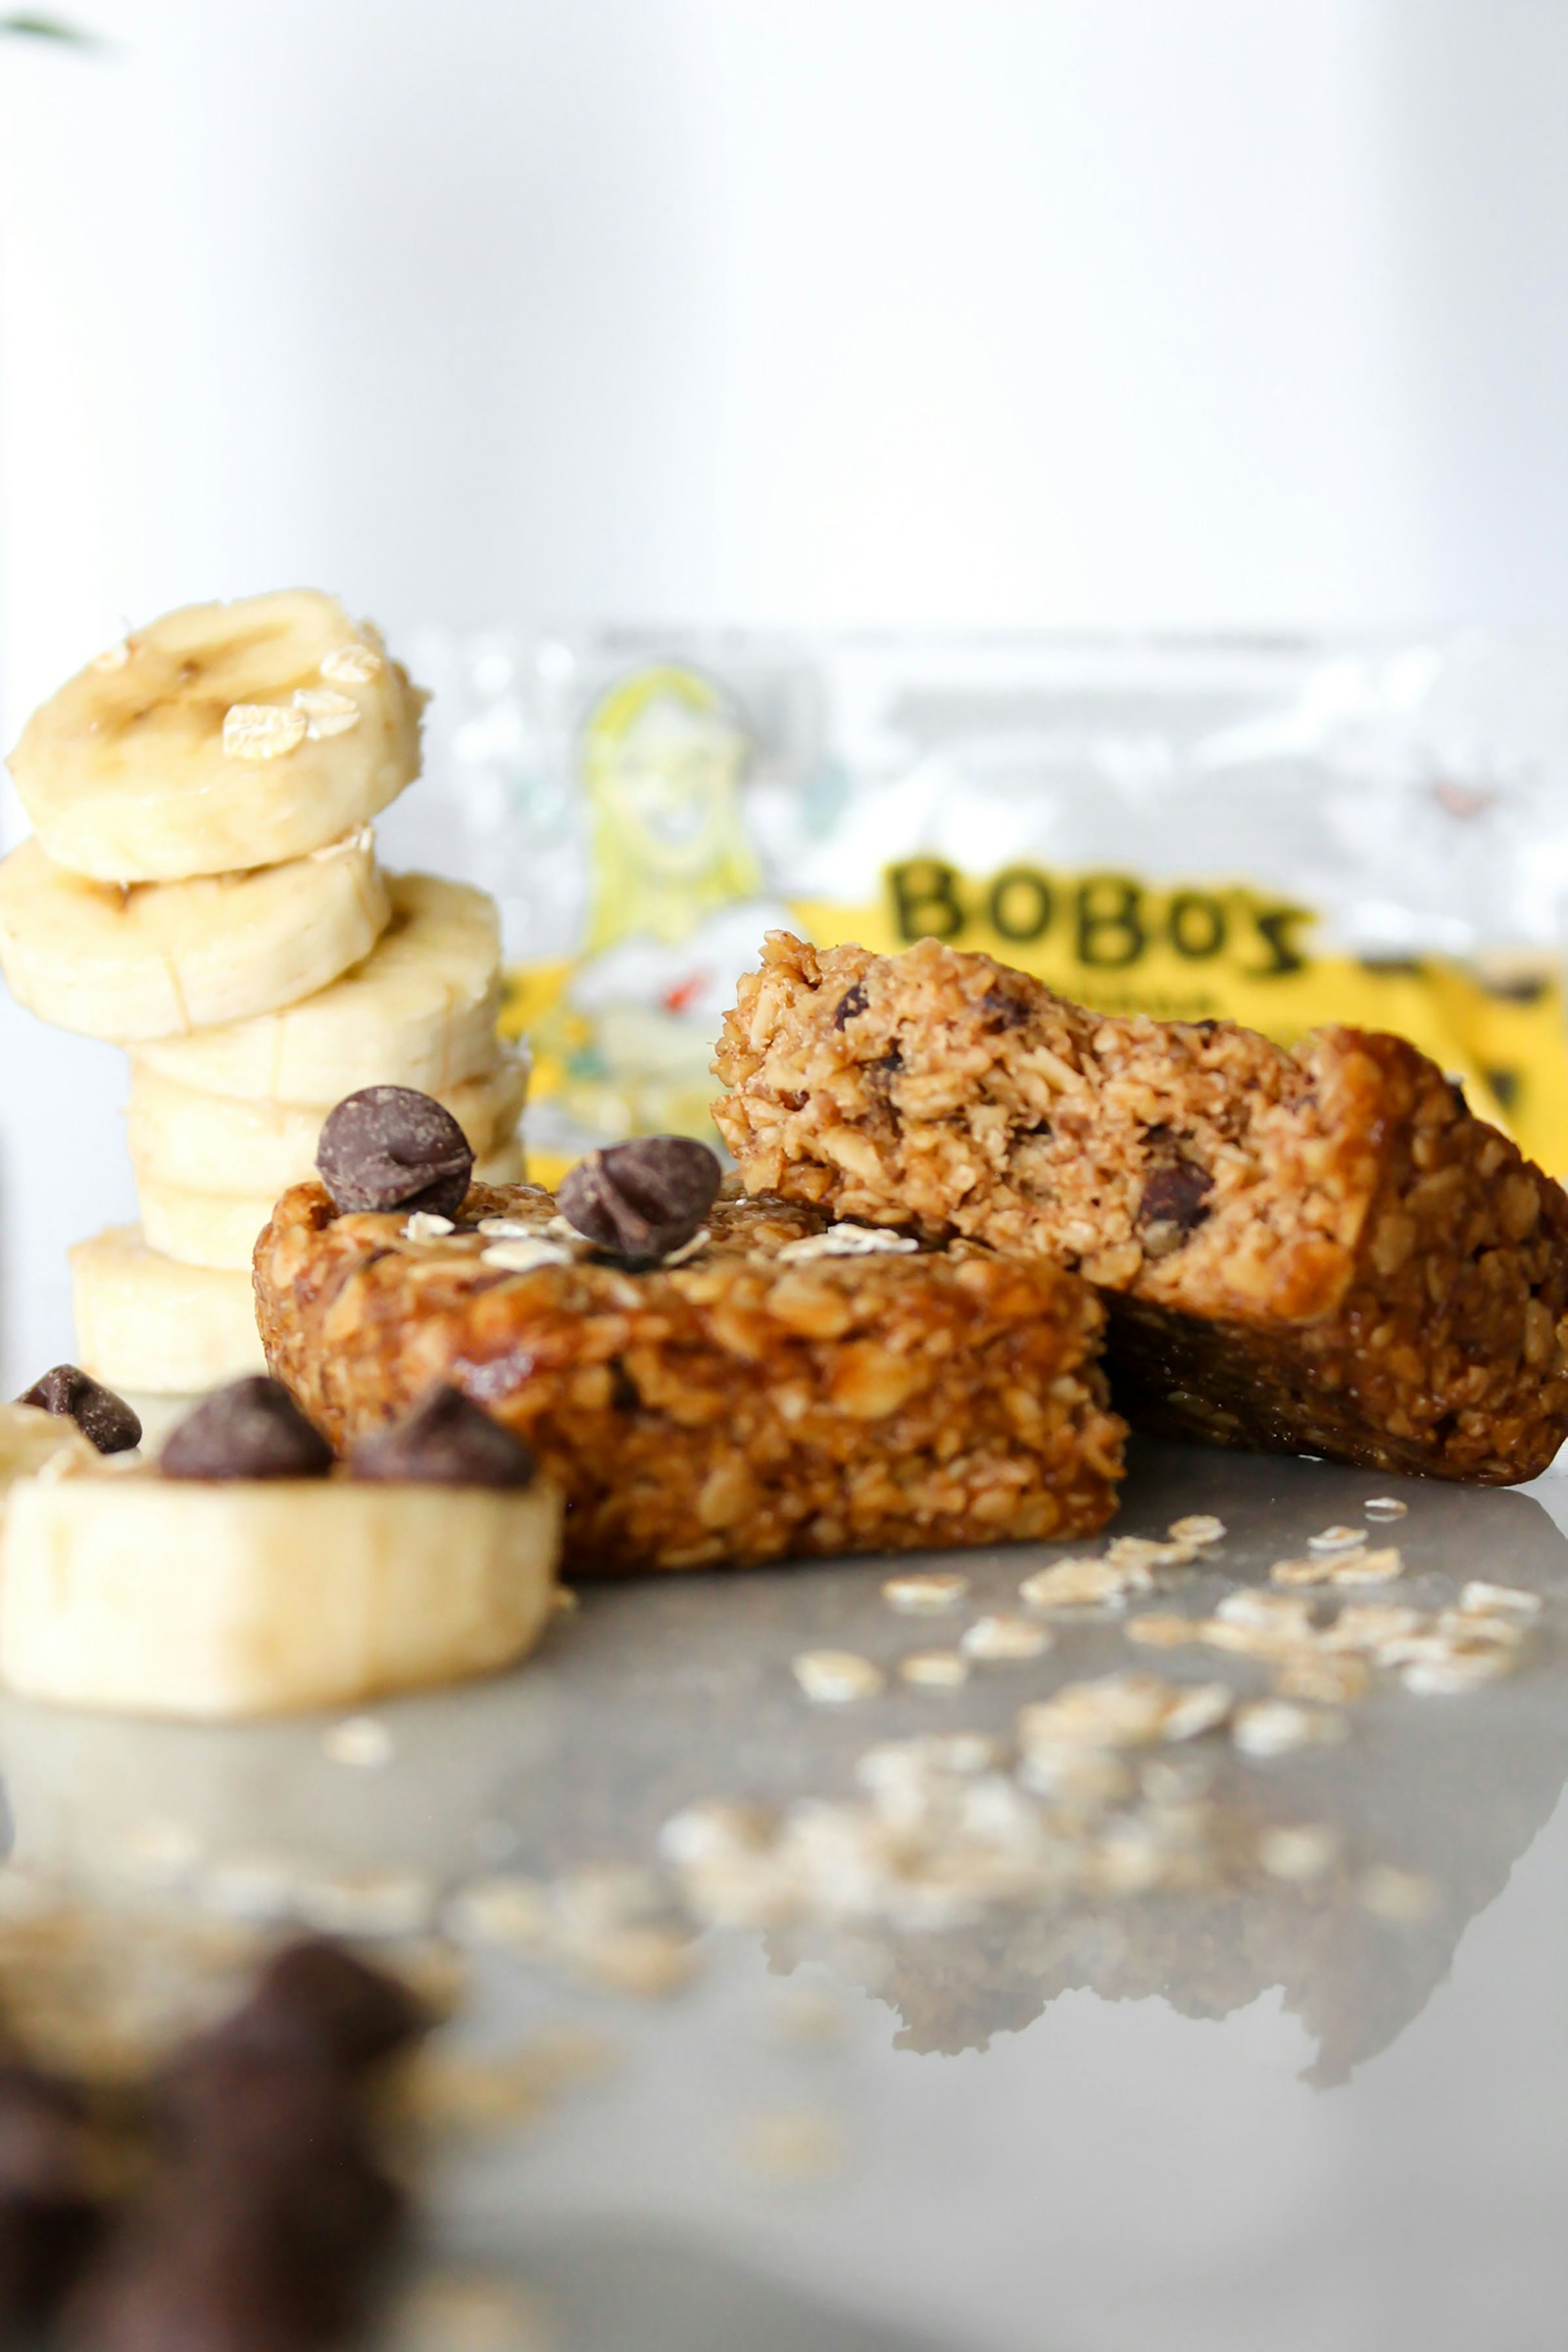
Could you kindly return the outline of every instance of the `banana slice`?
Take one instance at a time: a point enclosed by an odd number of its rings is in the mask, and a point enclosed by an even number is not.
[[[521,1491],[349,1480],[174,1481],[142,1466],[18,1483],[0,1532],[0,1677],[14,1692],[72,1705],[212,1720],[257,1717],[352,1703],[504,1669],[531,1649],[549,1617],[560,1545],[561,1496],[543,1480]]]
[[[187,1266],[239,1272],[250,1270],[257,1239],[272,1216],[276,1194],[220,1194],[164,1182],[137,1168],[135,1172],[143,1234],[150,1248]],[[525,1181],[526,1156],[519,1139],[512,1138],[474,1165],[473,1181],[497,1186]]]
[[[96,1466],[101,1457],[72,1418],[20,1403],[0,1403],[0,1510],[12,1487],[19,1481],[33,1478],[49,1464],[86,1469]]]
[[[180,1035],[205,1024],[246,1019],[317,992],[368,953],[390,917],[389,904],[367,829],[293,862],[245,872],[125,890],[81,878],[51,862],[36,841],[26,841],[0,864],[0,968],[18,1001],[57,1026],[120,1043]]]
[[[121,1393],[185,1396],[266,1368],[249,1271],[220,1271],[181,1263],[150,1249],[138,1227],[112,1228],[74,1246],[70,1251],[77,1360],[93,1376]],[[145,1435],[153,1435],[144,1411]]]
[[[408,1086],[439,1096],[492,1066],[500,995],[500,938],[496,904],[480,890],[422,874],[386,877],[392,918],[368,956],[309,1000],[255,1019],[146,1045],[137,1055],[143,1065],[186,1087],[241,1098],[329,1108],[347,1095],[378,1082]]]
[[[138,1176],[176,1184],[194,1174],[204,1189],[215,1194],[266,1194],[270,1200],[312,1175],[323,1118],[321,1107],[241,1100],[185,1087],[133,1059],[127,1128],[130,1154]],[[437,1098],[458,1121],[475,1153],[481,1157],[514,1139],[526,1096],[529,1066],[525,1055],[500,1048],[492,1071],[447,1089]]]
[[[522,1184],[528,1181],[528,1164],[524,1141],[520,1132],[477,1162],[472,1173],[474,1182],[495,1186]]]
[[[421,698],[371,628],[355,625],[334,597],[302,590],[181,609],[136,632],[69,680],[30,719],[9,762],[20,796],[48,857],[83,876],[114,883],[172,881],[277,863],[300,857],[365,824],[418,773]]]

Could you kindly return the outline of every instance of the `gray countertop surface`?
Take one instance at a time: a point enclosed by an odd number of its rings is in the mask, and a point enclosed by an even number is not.
[[[1517,1673],[1467,1695],[1427,1698],[1379,1683],[1338,1747],[1215,1767],[1267,1819],[1333,1823],[1351,1866],[1312,1889],[1266,1881],[1139,1897],[1060,1897],[940,1933],[892,1935],[872,1926],[709,1930],[690,1983],[668,1999],[634,1998],[514,1955],[484,1954],[448,2043],[498,2076],[524,2050],[597,2051],[546,2098],[442,2158],[429,2184],[429,2285],[402,2339],[454,2352],[947,2347],[1022,2352],[1557,2352],[1568,2335],[1568,1815],[1559,1801],[1568,1770],[1568,1481],[1504,1494],[1145,1444],[1138,1448],[1118,1531],[1157,1536],[1182,1511],[1218,1511],[1228,1540],[1173,1603],[1200,1608],[1381,1492],[1404,1498],[1402,1598],[1433,1608],[1476,1575],[1540,1592],[1546,1605]],[[661,1823],[696,1797],[843,1797],[869,1743],[924,1729],[1006,1730],[1019,1705],[1069,1680],[1130,1664],[1262,1689],[1256,1666],[1207,1651],[1134,1652],[1117,1620],[1073,1620],[1040,1659],[977,1667],[961,1690],[889,1689],[836,1711],[808,1704],[789,1668],[804,1647],[846,1647],[890,1665],[990,1607],[1013,1606],[1032,1549],[966,1554],[972,1593],[961,1618],[923,1624],[887,1608],[877,1562],[593,1587],[523,1671],[491,1685],[378,1708],[391,1758],[370,1770],[336,1761],[319,1721],[211,1732],[4,1706],[0,1752],[17,1864],[108,1884],[163,1824],[170,1857],[196,1882],[249,1856],[284,1856],[305,1876],[372,1872],[418,1912],[481,1874],[650,1861]],[[1392,1864],[1429,1894],[1417,1917],[1368,1909],[1360,1871]]]

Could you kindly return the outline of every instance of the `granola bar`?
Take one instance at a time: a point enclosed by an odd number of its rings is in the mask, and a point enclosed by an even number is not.
[[[1441,1069],[1401,1039],[1336,1026],[1313,1033],[1295,1053],[1230,1023],[1167,1024],[1096,1015],[988,957],[924,941],[895,958],[848,946],[825,954],[775,933],[726,1021],[714,1068],[731,1091],[713,1114],[748,1185],[853,1219],[903,1224],[928,1237],[964,1235],[1080,1271],[1107,1298],[1113,1394],[1134,1420],[1228,1446],[1317,1454],[1394,1470],[1506,1485],[1544,1470],[1568,1427],[1568,1198],[1504,1136],[1473,1115]]]
[[[566,1561],[576,1571],[667,1568],[1081,1535],[1101,1528],[1112,1510],[1125,1427],[1108,1409],[1098,1357],[1104,1315],[1090,1287],[1043,1262],[1016,1261],[970,1244],[915,1250],[832,1234],[820,1212],[778,1201],[720,1199],[700,1245],[678,1262],[638,1270],[561,1233],[552,1196],[533,1187],[472,1188],[456,1228],[403,1214],[338,1214],[319,1183],[287,1192],[256,1249],[259,1320],[270,1367],[339,1447],[406,1408],[439,1380],[458,1386],[522,1436],[568,1494]]]

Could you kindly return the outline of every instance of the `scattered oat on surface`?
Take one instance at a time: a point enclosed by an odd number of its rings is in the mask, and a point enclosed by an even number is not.
[[[1017,1719],[1018,1738],[1025,1751],[1067,1743],[1108,1748],[1132,1746],[1190,1738],[1226,1720],[1235,1700],[1228,1685],[1176,1685],[1151,1673],[1134,1671],[1062,1687],[1053,1697],[1024,1708]]]
[[[1375,1496],[1367,1500],[1362,1507],[1365,1516],[1371,1520],[1392,1521],[1406,1517],[1409,1506],[1404,1501],[1389,1496]]]
[[[1359,1549],[1364,1544],[1365,1537],[1361,1529],[1341,1525],[1335,1525],[1307,1538],[1307,1550],[1314,1553],[1330,1553]]]
[[[918,1250],[918,1242],[912,1238],[884,1228],[871,1228],[844,1221],[820,1233],[802,1237],[784,1244],[774,1254],[783,1262],[808,1262],[814,1259],[872,1254],[911,1253]]]
[[[960,1649],[965,1657],[984,1662],[1014,1662],[1028,1660],[1044,1654],[1053,1644],[1054,1638],[1048,1628],[1016,1615],[997,1614],[982,1617],[967,1628],[960,1638]]]
[[[1019,1586],[1019,1595],[1029,1607],[1046,1611],[1108,1605],[1119,1608],[1130,1593],[1151,1591],[1154,1582],[1150,1569],[1141,1563],[1121,1564],[1102,1558],[1087,1556],[1066,1559],[1030,1574]]]
[[[1301,1641],[1310,1639],[1313,1631],[1311,1603],[1281,1592],[1250,1587],[1242,1587],[1224,1595],[1216,1605],[1214,1616],[1220,1622],[1257,1628]]]
[[[1363,1658],[1349,1654],[1329,1654],[1305,1649],[1286,1655],[1277,1665],[1273,1686],[1275,1697],[1330,1706],[1351,1703],[1365,1696],[1372,1682],[1371,1669]]]
[[[1511,1611],[1531,1618],[1541,1613],[1544,1603],[1540,1594],[1520,1589],[1506,1587],[1482,1580],[1473,1580],[1465,1585],[1460,1595],[1459,1608],[1464,1614],[1485,1616],[1494,1610]]]
[[[1372,1602],[1348,1604],[1318,1636],[1320,1647],[1329,1652],[1351,1652],[1371,1655],[1383,1662],[1380,1654],[1387,1643],[1413,1635],[1423,1623],[1421,1612],[1411,1607],[1393,1603]]]
[[[1364,1909],[1376,1916],[1394,1923],[1413,1923],[1427,1918],[1435,1907],[1438,1891],[1433,1882],[1423,1874],[1384,1864],[1370,1866],[1361,1873],[1356,1884],[1357,1898]]]
[[[996,1770],[1003,1758],[1002,1744],[989,1735],[970,1732],[924,1733],[906,1740],[883,1741],[863,1751],[856,1763],[856,1778],[866,1788],[875,1789],[945,1776],[964,1777]]]
[[[965,1657],[956,1650],[938,1650],[909,1654],[900,1662],[898,1672],[901,1679],[914,1686],[946,1689],[958,1687],[967,1681],[969,1669]]]
[[[1331,1571],[1331,1561],[1328,1555],[1316,1557],[1293,1557],[1276,1560],[1269,1569],[1270,1581],[1277,1586],[1290,1587],[1327,1585]]]
[[[387,2319],[387,2352],[560,2352],[560,2336],[545,2313],[510,2279],[439,2275],[415,2284],[394,2306]]]
[[[242,703],[231,706],[225,713],[222,730],[222,750],[225,757],[265,761],[289,753],[307,738],[309,718],[305,710],[292,707]]]
[[[650,1923],[614,1928],[590,1938],[575,1948],[573,1957],[579,1970],[605,1988],[639,1999],[659,2000],[671,1998],[688,1987],[701,1971],[701,1953],[690,1936],[671,1926]]]
[[[1308,1883],[1330,1872],[1338,1858],[1340,1847],[1339,1834],[1329,1825],[1306,1824],[1272,1827],[1261,1834],[1258,1846],[1258,1862],[1267,1875],[1288,1883]]]
[[[756,2115],[747,2120],[740,2137],[740,2154],[749,2168],[777,2182],[805,2182],[829,2177],[842,2171],[848,2154],[842,2123],[826,2110],[797,2109]]]
[[[968,1576],[956,1572],[919,1572],[889,1577],[881,1586],[882,1596],[889,1606],[902,1613],[922,1615],[943,1613],[958,1606],[967,1594],[969,1588]]]
[[[666,1860],[680,1867],[752,1854],[761,1850],[771,1837],[775,1824],[774,1815],[759,1805],[716,1799],[692,1804],[665,1821],[659,1835],[658,1849]]]
[[[322,1738],[322,1749],[331,1761],[361,1769],[376,1769],[390,1764],[396,1751],[393,1738],[385,1724],[373,1717],[363,1715],[344,1719],[328,1728]]]
[[[1344,1718],[1290,1701],[1266,1698],[1238,1707],[1232,1727],[1233,1743],[1243,1754],[1267,1759],[1310,1746],[1336,1743],[1347,1736]]]
[[[301,1873],[298,1863],[282,1855],[234,1855],[212,1864],[202,1873],[198,1890],[199,1900],[206,1909],[233,1919],[260,1922],[283,1920],[293,1912]]]
[[[1191,1645],[1200,1638],[1198,1621],[1172,1613],[1150,1612],[1130,1619],[1125,1629],[1129,1640],[1143,1646],[1169,1649]]]
[[[884,1688],[885,1676],[870,1660],[850,1651],[819,1650],[801,1653],[792,1662],[792,1670],[804,1694],[814,1703],[843,1703],[874,1695]]]
[[[444,1934],[464,1948],[534,1953],[545,1950],[554,1936],[556,1923],[549,1889],[542,1882],[517,1874],[495,1874],[472,1881],[451,1897],[441,1917]]]
[[[1498,1649],[1485,1655],[1459,1656],[1409,1663],[1401,1669],[1399,1678],[1403,1688],[1416,1695],[1462,1695],[1486,1684],[1499,1679],[1511,1669],[1508,1652]]]
[[[1144,1538],[1135,1536],[1121,1536],[1112,1539],[1106,1544],[1105,1558],[1111,1565],[1128,1570],[1154,1571],[1191,1565],[1200,1547],[1194,1542]]]
[[[342,647],[334,649],[324,656],[319,665],[319,673],[323,678],[337,683],[364,684],[378,676],[384,665],[382,654],[367,644],[352,642]]]
[[[849,2013],[843,1996],[827,1984],[805,1983],[789,1986],[767,2011],[766,2026],[773,2036],[792,2045],[809,2049],[831,2047],[846,2040],[850,2026]]]
[[[1185,1545],[1208,1546],[1223,1541],[1227,1533],[1225,1522],[1213,1514],[1200,1513],[1187,1515],[1172,1522],[1167,1532],[1172,1541]]]
[[[1361,1548],[1334,1560],[1330,1568],[1329,1583],[1337,1587],[1366,1585],[1393,1582],[1403,1574],[1402,1556],[1397,1547],[1388,1546],[1376,1549]]]
[[[415,2120],[430,2131],[466,2132],[506,2132],[537,2119],[579,2083],[602,2080],[620,2060],[615,2043],[589,2028],[563,2024],[543,2030],[519,2050],[470,2056],[435,2045],[422,2051],[405,2076],[404,2099]]]
[[[294,1906],[305,1923],[322,1933],[368,1937],[419,1935],[429,1929],[437,1906],[434,1887],[420,1873],[367,1869],[310,1876],[298,1881]]]

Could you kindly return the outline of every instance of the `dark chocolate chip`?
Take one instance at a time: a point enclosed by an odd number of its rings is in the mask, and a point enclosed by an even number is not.
[[[837,1004],[833,1017],[833,1026],[839,1030],[844,1029],[850,1020],[858,1016],[868,1009],[869,999],[862,983],[855,982]]]
[[[662,1136],[636,1140],[592,1152],[567,1174],[558,1193],[559,1209],[573,1228],[601,1249],[633,1260],[654,1262],[683,1246],[697,1235],[718,1192],[722,1171],[716,1155],[704,1144],[686,1137]]]
[[[639,1409],[641,1402],[640,1393],[621,1363],[617,1360],[612,1364],[612,1382],[611,1399],[612,1409],[620,1412],[629,1412]]]
[[[47,1371],[18,1401],[73,1420],[101,1453],[108,1454],[132,1448],[139,1445],[143,1430],[138,1416],[122,1398],[73,1364],[60,1364]]]
[[[266,2047],[302,2038],[318,2047],[335,2064],[352,2073],[380,2062],[422,2036],[429,2022],[421,2005],[402,1980],[363,1962],[340,1945],[324,1937],[305,1937],[284,1946],[265,1967],[249,1999],[230,2021],[227,2031]]]
[[[371,2158],[357,2106],[334,2076],[313,2078],[274,2057],[254,2063],[247,2073],[234,2065],[207,2085],[213,2096],[188,2112],[164,2168],[94,2270],[68,2317],[69,2341],[101,2352],[295,2352],[339,2341],[365,2318],[375,2270],[405,2211],[405,2199]]]
[[[1161,1247],[1154,1254],[1166,1254],[1187,1240],[1211,1214],[1207,1201],[1212,1190],[1212,1176],[1195,1163],[1183,1160],[1155,1168],[1145,1182],[1138,1214],[1139,1225],[1146,1230],[1159,1228]]]
[[[325,1475],[333,1460],[330,1446],[300,1410],[283,1385],[264,1375],[243,1377],[211,1395],[177,1425],[164,1446],[158,1464],[164,1477],[209,1481],[310,1478]]]
[[[981,1000],[981,1006],[990,1028],[1007,1030],[1025,1025],[1032,1017],[1031,1007],[1015,996],[1000,988],[993,988],[986,991]]]
[[[0,2203],[55,2204],[74,2201],[84,2193],[87,2175],[87,2132],[85,2108],[74,2090],[16,2059],[0,2061]]]
[[[903,1052],[896,1044],[878,1058],[864,1065],[865,1081],[872,1091],[885,1094],[890,1091],[893,1079],[905,1067]]]
[[[534,1478],[537,1467],[529,1450],[514,1434],[456,1389],[437,1387],[409,1416],[359,1441],[348,1457],[353,1475],[368,1480],[447,1484],[501,1489],[526,1487]]]
[[[102,2216],[89,2182],[92,2169],[86,2108],[72,2088],[15,2059],[0,2062],[0,2335],[7,2341],[39,2320],[67,2290],[98,2232]]]
[[[382,1084],[350,1095],[334,1107],[320,1131],[316,1167],[336,1206],[342,1212],[383,1212],[403,1208],[453,1217],[461,1207],[469,1186],[474,1156],[461,1126],[438,1102],[414,1090]]]

